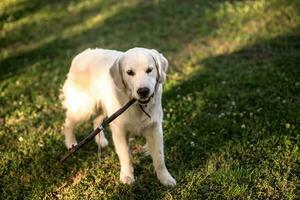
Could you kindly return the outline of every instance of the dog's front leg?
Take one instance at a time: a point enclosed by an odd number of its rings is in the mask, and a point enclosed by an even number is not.
[[[162,124],[157,124],[146,130],[145,135],[146,138],[149,151],[153,160],[153,163],[157,176],[161,183],[167,186],[175,186],[176,184],[176,180],[171,176],[166,167],[164,157],[163,136],[163,131],[161,125]]]
[[[121,167],[120,176],[120,181],[125,184],[130,184],[134,182],[134,178],[133,169],[130,158],[130,153],[128,143],[128,138],[126,134],[121,128],[114,124],[113,123],[110,127],[112,132],[112,136],[115,147],[116,152],[118,155],[120,162]]]

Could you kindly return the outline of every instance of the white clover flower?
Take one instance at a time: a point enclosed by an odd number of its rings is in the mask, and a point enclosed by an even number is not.
[[[23,137],[20,136],[18,139],[20,142],[24,141]]]
[[[218,118],[224,117],[226,115],[224,113],[220,113],[222,114],[218,115]]]
[[[246,127],[245,124],[242,124],[241,127],[243,129],[247,128]]]
[[[190,144],[193,148],[195,145],[196,144],[192,141],[191,140]]]
[[[288,130],[289,129],[291,125],[288,123],[286,123],[285,126]]]

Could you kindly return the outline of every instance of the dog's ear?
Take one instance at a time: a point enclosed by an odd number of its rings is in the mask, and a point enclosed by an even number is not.
[[[123,77],[122,69],[120,63],[120,58],[116,59],[115,61],[110,68],[110,74],[114,82],[118,89],[122,90],[123,92],[126,88],[126,87]]]
[[[152,56],[155,61],[158,72],[159,75],[158,80],[159,83],[163,83],[165,81],[166,77],[166,75],[168,67],[168,60],[160,53],[156,50],[155,49],[151,49],[150,52]]]

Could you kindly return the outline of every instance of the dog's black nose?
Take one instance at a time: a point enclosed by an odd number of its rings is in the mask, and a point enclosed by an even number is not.
[[[139,88],[137,91],[138,95],[143,98],[145,98],[149,95],[150,89],[146,87],[142,87],[144,88]]]

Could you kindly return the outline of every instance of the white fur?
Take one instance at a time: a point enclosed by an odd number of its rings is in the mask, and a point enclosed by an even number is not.
[[[66,110],[65,131],[65,144],[69,148],[76,143],[76,139],[73,133],[73,129],[76,124],[87,119],[91,116],[96,116],[94,123],[94,127],[100,124],[104,117],[112,115],[117,110],[128,102],[132,97],[139,99],[137,89],[141,87],[148,87],[154,96],[144,108],[146,112],[150,114],[151,119],[144,115],[137,102],[110,124],[114,145],[119,158],[121,167],[120,180],[123,183],[130,184],[134,182],[134,174],[129,152],[128,141],[129,136],[135,134],[144,136],[147,141],[147,147],[152,157],[155,170],[159,180],[162,184],[173,186],[177,183],[166,168],[164,159],[163,136],[162,121],[163,115],[161,103],[162,88],[162,84],[165,78],[168,65],[168,61],[158,51],[141,48],[134,48],[124,52],[101,49],[88,49],[77,55],[73,60],[67,79],[64,84],[62,91],[63,106]],[[95,141],[103,147],[109,144],[102,131],[100,135],[100,142],[97,136]],[[127,73],[128,69],[134,71],[135,75],[130,77]],[[151,73],[145,73],[149,67],[153,69]],[[157,89],[154,88],[157,83],[158,85]]]

